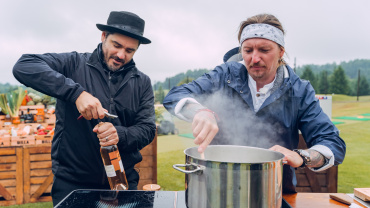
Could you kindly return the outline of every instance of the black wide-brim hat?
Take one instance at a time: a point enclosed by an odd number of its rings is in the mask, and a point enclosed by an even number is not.
[[[151,43],[151,41],[143,36],[145,24],[145,21],[142,19],[137,15],[133,13],[125,11],[112,11],[109,16],[107,21],[107,25],[101,24],[96,24],[97,28],[102,31],[106,31],[115,33],[119,33],[133,38],[139,40],[141,44],[147,44]]]

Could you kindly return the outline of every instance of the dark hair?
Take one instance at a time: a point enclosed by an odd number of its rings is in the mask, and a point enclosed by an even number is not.
[[[106,35],[105,36],[106,38],[110,35],[115,33],[109,31],[105,31]]]
[[[109,35],[114,34],[114,32],[106,31],[105,30],[106,36],[105,37],[106,39]],[[141,43],[140,39],[139,41],[138,45],[138,49]]]
[[[264,24],[268,24],[275,27],[279,29],[283,32],[283,35],[285,35],[285,32],[282,25],[278,19],[273,15],[269,14],[259,14],[254,16],[253,16],[242,22],[241,22],[238,35],[238,41],[240,42],[241,35],[244,28],[249,25],[254,24],[259,24],[257,23]],[[279,59],[279,64],[286,64],[284,60],[282,58],[280,61]],[[278,44],[281,49],[284,50],[284,47]]]

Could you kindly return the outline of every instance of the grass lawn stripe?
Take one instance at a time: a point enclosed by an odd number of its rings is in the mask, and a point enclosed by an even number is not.
[[[179,134],[179,136],[192,139],[195,139],[192,133],[189,133],[185,134]]]
[[[355,117],[343,116],[341,117],[335,117],[334,119],[346,120],[350,120],[365,121],[369,121],[370,119],[370,118],[361,118]]]
[[[335,125],[341,124],[344,124],[346,122],[333,121],[331,122]]]

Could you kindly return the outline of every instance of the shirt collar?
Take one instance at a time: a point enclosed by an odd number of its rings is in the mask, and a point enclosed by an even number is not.
[[[265,87],[261,88],[260,88],[259,92],[263,94],[266,94],[273,86],[276,79],[276,74],[274,80],[270,83],[263,86]],[[250,75],[249,73],[248,76],[248,82],[250,83],[249,86],[254,90],[252,91],[257,92],[257,89],[256,82]]]

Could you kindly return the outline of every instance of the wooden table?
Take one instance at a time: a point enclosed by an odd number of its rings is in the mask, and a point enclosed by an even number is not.
[[[283,197],[292,207],[297,208],[310,208],[314,207],[315,208],[328,207],[332,208],[341,207],[349,207],[349,205],[347,205],[332,199],[330,199],[329,194],[330,193],[298,193],[294,194],[284,194]],[[355,204],[359,205],[361,207],[367,208],[366,207],[355,201]]]

